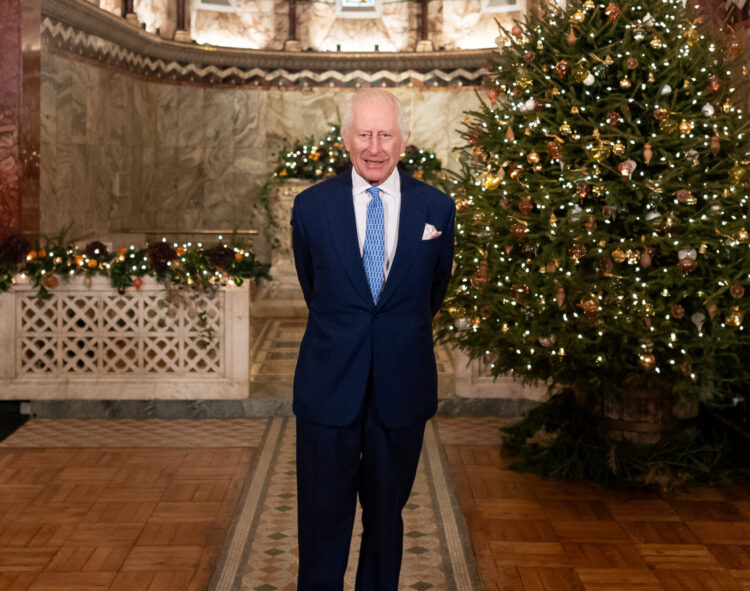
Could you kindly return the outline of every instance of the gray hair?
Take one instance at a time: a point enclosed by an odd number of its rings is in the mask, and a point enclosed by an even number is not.
[[[344,105],[341,122],[341,132],[342,136],[346,136],[349,132],[351,127],[353,112],[355,106],[370,101],[380,101],[385,102],[395,107],[397,114],[397,120],[400,133],[403,140],[407,138],[410,130],[407,118],[401,103],[397,97],[389,91],[378,88],[365,88],[352,94],[348,101]]]

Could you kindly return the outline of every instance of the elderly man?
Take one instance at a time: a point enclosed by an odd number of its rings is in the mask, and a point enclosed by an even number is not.
[[[293,409],[297,418],[297,452],[299,561],[298,590],[303,591],[331,591],[342,590],[358,494],[362,509],[363,531],[356,580],[356,591],[397,591],[403,544],[402,510],[411,492],[421,450],[425,424],[437,408],[437,375],[432,336],[432,319],[443,299],[452,268],[455,207],[450,197],[396,169],[410,134],[398,98],[383,89],[356,91],[342,114],[342,135],[354,168],[301,192],[295,201],[291,223],[296,270],[310,312],[295,372]]]

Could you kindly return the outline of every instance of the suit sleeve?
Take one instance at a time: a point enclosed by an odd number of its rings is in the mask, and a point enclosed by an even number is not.
[[[292,247],[297,275],[306,303],[309,308],[313,284],[313,266],[310,252],[300,217],[299,207],[296,199],[295,201],[292,213],[291,225],[292,227]]]
[[[442,242],[441,250],[436,264],[431,291],[431,309],[433,317],[438,312],[442,304],[452,272],[454,248],[455,222],[455,204],[451,199],[449,216],[441,238]]]

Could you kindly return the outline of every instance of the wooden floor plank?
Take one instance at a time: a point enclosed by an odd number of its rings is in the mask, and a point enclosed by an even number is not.
[[[472,440],[470,419],[440,419],[439,424],[446,424],[451,444],[445,446],[456,488],[456,496],[464,514],[485,589],[516,591],[581,589],[596,591],[750,591],[750,483],[734,483],[717,488],[700,488],[661,495],[654,491],[608,490],[592,483],[563,481],[509,472],[506,457],[491,462],[498,444],[487,445],[490,449],[483,453],[482,446]],[[464,424],[466,445],[462,444],[462,428]]]

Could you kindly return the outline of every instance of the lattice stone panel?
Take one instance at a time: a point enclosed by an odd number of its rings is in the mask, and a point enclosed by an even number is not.
[[[0,393],[0,398],[13,396],[6,393],[16,384],[53,384],[55,380],[77,397],[83,397],[81,387],[89,383],[91,391],[106,383],[106,394],[97,397],[159,397],[159,392],[169,387],[176,391],[174,397],[239,397],[245,395],[248,376],[247,356],[249,327],[247,288],[233,286],[221,289],[211,296],[203,294],[186,294],[170,304],[164,287],[148,278],[139,292],[131,288],[124,294],[118,294],[100,277],[88,288],[78,279],[59,283],[48,300],[39,300],[32,285],[17,285],[10,293],[0,294],[0,347],[12,355],[0,355]],[[50,387],[44,397],[63,397]]]
[[[220,291],[211,297],[202,294],[188,297],[177,303],[167,302],[165,293],[140,293],[134,290],[123,295],[101,292],[93,293],[53,292],[52,299],[40,302],[33,292],[18,297],[20,327],[18,331],[21,337],[18,343],[17,370],[19,374],[66,374],[87,373],[98,374],[119,373],[142,374],[158,373],[177,375],[222,372],[224,364],[222,343],[218,339],[224,320],[224,293]]]

